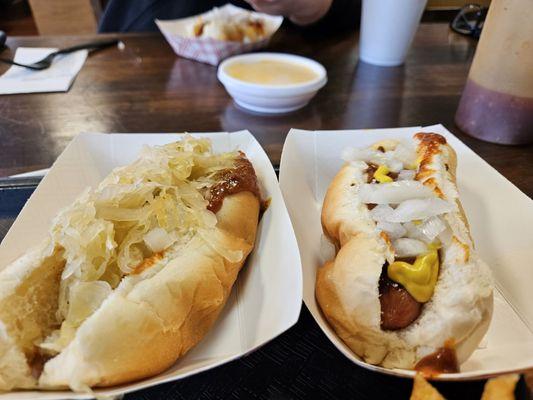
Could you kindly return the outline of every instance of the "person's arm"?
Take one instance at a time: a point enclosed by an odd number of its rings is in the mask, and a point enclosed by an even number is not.
[[[349,29],[355,29],[359,24],[361,0],[245,0],[249,3],[258,11],[276,15],[283,15],[289,19],[293,24],[313,30],[335,31]]]
[[[255,9],[261,12],[277,15],[283,15],[291,20],[294,24],[305,26],[313,23],[319,20],[327,13],[331,6],[333,0],[247,0]]]

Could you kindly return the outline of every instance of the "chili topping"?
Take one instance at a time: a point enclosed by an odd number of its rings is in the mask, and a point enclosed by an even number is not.
[[[366,168],[364,172],[367,174],[367,183],[371,183],[372,182],[374,178],[374,174],[378,168],[378,165],[371,163],[369,163],[367,168]]]
[[[42,372],[44,368],[44,364],[52,357],[48,355],[43,354],[39,351],[37,351],[33,356],[29,356],[29,361],[28,363],[31,369],[31,373],[33,377],[33,378],[38,379],[42,373]]]
[[[449,340],[445,342],[444,347],[439,348],[434,352],[424,357],[416,364],[415,369],[426,376],[434,376],[443,373],[455,373],[459,372],[459,364],[457,358],[453,340]]]
[[[261,198],[256,176],[255,171],[252,165],[242,152],[241,152],[235,163],[234,167],[221,172],[218,178],[218,183],[212,186],[207,195],[207,199],[209,203],[207,208],[211,211],[215,213],[219,211],[225,197],[234,194],[245,191],[249,191],[259,199]]]

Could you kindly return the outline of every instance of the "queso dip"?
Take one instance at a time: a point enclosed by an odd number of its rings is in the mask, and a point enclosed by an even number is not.
[[[318,77],[318,74],[308,67],[295,63],[285,61],[267,60],[260,60],[251,62],[236,62],[227,66],[225,70],[227,74],[236,79],[250,83],[266,85],[287,85],[303,83],[311,81]]]

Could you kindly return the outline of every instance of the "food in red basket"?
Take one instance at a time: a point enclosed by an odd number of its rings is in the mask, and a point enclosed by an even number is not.
[[[188,30],[191,37],[211,38],[224,41],[231,41],[248,43],[263,40],[266,36],[266,30],[263,21],[259,18],[248,14],[238,15],[233,15],[222,9],[215,8],[211,14],[207,16],[200,16],[193,21]]]

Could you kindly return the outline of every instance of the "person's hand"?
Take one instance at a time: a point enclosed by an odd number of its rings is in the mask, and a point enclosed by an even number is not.
[[[316,22],[326,14],[330,7],[333,0],[246,0],[257,11],[269,14],[278,15],[282,15],[289,18],[294,23],[298,25],[307,25]]]

